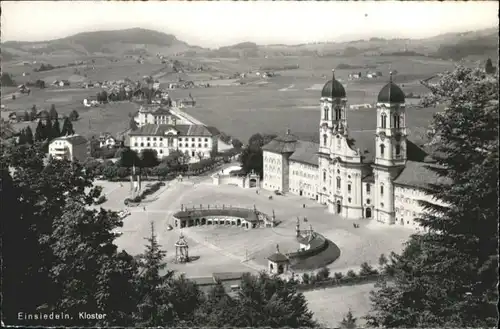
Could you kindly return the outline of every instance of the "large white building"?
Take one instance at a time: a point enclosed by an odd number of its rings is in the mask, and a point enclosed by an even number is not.
[[[418,228],[418,224],[414,219],[424,211],[418,200],[443,203],[433,199],[423,191],[428,183],[435,183],[440,179],[427,167],[433,165],[431,157],[422,149],[408,139],[406,121],[405,94],[391,79],[379,92],[373,118],[377,123],[376,131],[349,132],[346,92],[342,84],[334,77],[324,85],[321,93],[320,104],[319,143],[302,141],[288,131],[285,135],[278,137],[263,147],[264,174],[262,188],[269,190],[278,190],[284,193],[291,193],[311,198],[328,207],[329,212],[338,214],[345,218],[372,218],[383,223],[405,225]]]
[[[159,158],[167,157],[172,150],[180,151],[189,156],[190,162],[196,162],[204,158],[209,158],[212,154],[216,154],[218,150],[218,137],[219,133],[216,128],[202,125],[188,124],[190,125],[146,124],[136,130],[129,133],[130,143],[130,148],[139,153],[145,149],[151,149],[156,151]]]
[[[175,113],[168,108],[156,105],[149,105],[147,106],[141,106],[135,118],[136,123],[139,127],[143,126],[147,124],[166,124],[173,125],[178,124],[185,125],[194,124],[187,119]]]
[[[82,162],[87,158],[88,154],[87,144],[88,144],[87,140],[82,136],[75,134],[74,135],[62,136],[54,139],[50,142],[49,147],[49,155],[56,159],[67,159],[72,161],[75,160]]]

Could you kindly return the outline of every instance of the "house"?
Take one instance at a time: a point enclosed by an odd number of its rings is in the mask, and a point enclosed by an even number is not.
[[[10,123],[16,123],[21,121],[25,121],[25,112],[21,111],[17,112],[11,112],[8,117]]]
[[[356,79],[360,79],[362,76],[361,72],[357,72],[349,74],[349,79],[352,80]]]
[[[188,98],[176,101],[177,106],[181,108],[192,107],[193,107],[196,105],[196,101],[191,97],[192,98]]]
[[[58,84],[59,87],[70,86],[70,81],[68,80],[60,80]]]
[[[120,145],[119,141],[112,136],[112,135],[108,133],[103,133],[99,138],[99,147],[102,148],[114,148]]]
[[[140,127],[147,124],[168,124],[172,125],[181,124],[189,124],[193,123],[183,118],[172,113],[168,107],[165,107],[154,104],[142,106],[134,118],[138,126]]]
[[[172,150],[177,150],[189,156],[191,162],[197,162],[204,158],[208,158],[213,154],[217,153],[218,148],[217,137],[213,130],[203,125],[173,124],[146,124],[140,128],[129,133],[130,144],[131,149],[139,153],[145,149],[151,149],[156,151],[159,158],[167,157]]]
[[[49,147],[49,156],[50,156],[56,159],[67,159],[72,161],[76,161],[83,162],[87,158],[88,154],[88,144],[87,139],[80,135],[74,134],[75,135],[62,136],[54,139],[50,142]]]
[[[168,89],[175,89],[179,88],[179,85],[176,83],[169,83],[168,85]]]

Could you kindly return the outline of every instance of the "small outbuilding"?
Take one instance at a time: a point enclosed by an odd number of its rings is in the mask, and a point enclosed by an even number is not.
[[[289,269],[290,262],[288,257],[280,252],[279,249],[279,245],[276,245],[276,252],[270,256],[268,258],[268,268],[270,273],[273,274],[281,274],[286,273]]]

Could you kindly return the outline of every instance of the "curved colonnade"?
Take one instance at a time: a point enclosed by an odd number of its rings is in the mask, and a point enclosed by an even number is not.
[[[213,208],[209,209],[201,209],[183,210],[176,213],[173,216],[175,220],[175,228],[185,228],[195,226],[211,225],[228,226],[236,226],[250,229],[259,227],[263,224],[267,223],[269,219],[267,215],[253,209],[239,208]]]

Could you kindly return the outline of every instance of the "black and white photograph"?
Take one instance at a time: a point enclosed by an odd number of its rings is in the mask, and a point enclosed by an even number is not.
[[[499,36],[498,1],[97,1],[1,1],[0,235],[1,255],[1,327],[80,327],[164,328],[181,327],[312,328],[360,329],[367,328],[494,328],[499,320],[498,306]]]

